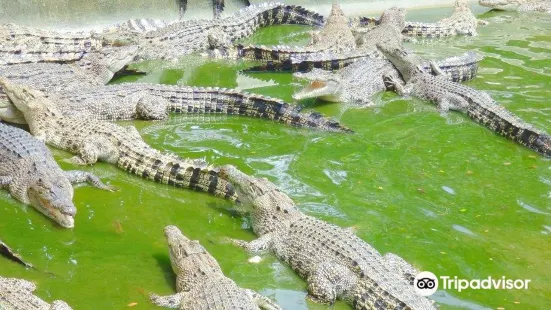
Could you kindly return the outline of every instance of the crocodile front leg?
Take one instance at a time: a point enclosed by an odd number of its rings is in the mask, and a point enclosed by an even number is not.
[[[156,305],[158,306],[170,308],[175,309],[180,308],[181,305],[184,299],[184,293],[182,292],[183,293],[179,293],[167,296],[162,296],[155,294],[154,293],[150,294],[150,301]]]
[[[281,310],[282,308],[277,304],[273,301],[265,296],[261,295],[254,291],[248,289],[247,291],[251,296],[260,309],[269,310]]]
[[[395,77],[391,75],[384,75],[383,78],[384,83],[387,90],[393,90],[401,96],[409,96],[411,91],[411,86],[410,84],[404,85],[402,80]]]
[[[72,184],[87,182],[89,184],[97,188],[104,190],[111,191],[116,191],[117,189],[115,187],[105,184],[96,176],[90,173],[84,171],[76,170],[71,170],[69,171],[64,171],[65,175]]]
[[[344,295],[351,290],[357,281],[357,277],[348,267],[332,262],[323,262],[315,268],[315,270],[309,275],[307,280],[309,293],[308,297],[315,302],[333,304],[337,298]]]
[[[228,242],[243,248],[251,253],[256,253],[260,252],[265,251],[271,248],[272,242],[272,233],[269,233],[262,236],[261,237],[250,242],[234,239],[228,238],[224,240]]]

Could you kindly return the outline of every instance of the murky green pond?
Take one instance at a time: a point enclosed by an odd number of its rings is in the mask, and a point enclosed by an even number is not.
[[[465,308],[548,309],[551,304],[551,166],[549,160],[494,134],[457,113],[441,116],[432,104],[385,93],[374,108],[360,109],[341,104],[306,101],[308,107],[334,117],[357,132],[353,136],[289,128],[275,123],[242,117],[174,116],[165,122],[134,122],[147,142],[159,149],[175,152],[184,157],[203,158],[217,165],[234,164],[246,172],[269,178],[294,199],[305,212],[344,227],[355,226],[359,236],[383,253],[394,252],[420,268],[437,274],[468,279],[487,278],[532,279],[528,290],[441,290],[433,297],[446,309]],[[250,264],[242,250],[220,242],[222,237],[254,239],[246,220],[235,215],[231,204],[204,194],[158,185],[127,174],[110,165],[101,163],[87,169],[120,188],[120,192],[110,193],[83,186],[75,189],[75,201],[78,211],[75,230],[63,230],[34,210],[13,200],[6,191],[0,191],[0,236],[40,270],[27,270],[5,260],[0,260],[1,276],[23,277],[37,282],[39,295],[48,300],[63,299],[76,309],[122,309],[135,302],[133,309],[153,309],[146,296],[151,292],[170,294],[174,292],[174,282],[162,229],[167,224],[178,225],[187,236],[199,240],[217,258],[226,274],[242,286],[255,289],[274,298],[286,309],[350,309],[345,303],[332,306],[317,305],[305,300],[305,283],[288,268],[268,254],[260,264]],[[471,87],[487,91],[501,104],[539,127],[551,132],[551,18],[520,17],[516,14],[491,12],[479,16],[492,24],[479,30],[481,36],[409,45],[426,57],[442,57],[473,49],[485,56],[477,79],[469,83]],[[130,80],[203,86],[237,87],[288,100],[301,83],[287,74],[237,73],[245,65],[226,61],[210,62],[191,55],[178,64],[148,63],[137,67],[152,70],[148,76],[125,78]],[[275,44],[282,36],[287,43],[304,43],[308,28],[287,26],[265,29],[249,40],[256,43]],[[409,14],[410,19],[437,20],[450,9],[433,9]],[[63,168],[75,168],[61,161],[70,154],[54,151]]]

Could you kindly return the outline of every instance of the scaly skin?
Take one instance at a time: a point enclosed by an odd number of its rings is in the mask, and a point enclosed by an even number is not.
[[[138,176],[161,183],[179,187],[183,187],[205,192],[234,201],[238,199],[231,185],[225,180],[219,178],[217,170],[201,160],[184,159],[169,153],[162,153],[146,144],[134,127],[123,127],[112,123],[81,117],[72,118],[63,116],[54,102],[44,96],[42,92],[11,82],[4,78],[0,78],[0,84],[16,107],[23,113],[31,131],[34,136],[52,146],[72,153],[77,155],[71,159],[73,163],[84,165],[93,164],[99,160],[107,162]]]
[[[144,34],[138,39],[138,43],[145,48],[141,55],[143,59],[165,58],[177,58],[195,51],[201,51],[228,46],[235,41],[251,35],[259,28],[271,25],[284,24],[323,25],[323,17],[302,7],[271,2],[247,7],[226,18],[222,18],[214,20],[197,20],[177,22]]]
[[[312,51],[332,51],[340,53],[357,48],[356,45],[355,39],[348,25],[348,20],[344,14],[338,3],[334,2],[332,8],[325,24],[321,30],[313,32],[311,42],[305,47]]]
[[[466,2],[457,0],[455,3],[455,8],[453,14],[449,17],[441,20],[435,23],[407,23],[402,33],[406,36],[415,37],[436,38],[460,35],[476,36],[477,34],[476,28],[478,24],[486,24],[486,22],[480,21],[474,16]]]
[[[91,52],[87,54],[81,59],[75,62],[62,64],[50,62],[44,63],[27,63],[7,65],[5,66],[0,65],[0,75],[16,82],[24,84],[42,91],[55,92],[63,90],[67,91],[98,86],[105,84],[112,78],[114,74],[120,70],[129,62],[136,57],[138,50],[138,46],[130,46],[118,48],[105,48],[100,52]],[[9,122],[22,124],[26,123],[23,116],[10,102],[3,90],[0,87],[0,119]]]
[[[405,87],[392,77],[387,77],[387,82],[394,87],[399,94],[410,94],[421,99],[436,103],[442,112],[446,112],[451,109],[465,113],[473,120],[485,126],[496,133],[527,147],[546,156],[551,156],[551,137],[546,133],[523,121],[493,100],[488,94],[457,83],[451,82],[440,76],[433,76],[422,71],[418,66],[422,61],[420,57],[405,50],[400,46],[378,45],[378,47],[400,72],[406,83]],[[433,67],[436,72],[438,69]]]
[[[299,107],[277,99],[230,89],[193,87],[138,83],[127,83],[104,86],[86,86],[76,83],[62,84],[66,90],[54,92],[46,95],[55,102],[62,115],[72,117],[83,117],[99,120],[130,120],[134,119],[155,120],[162,120],[167,118],[169,113],[196,114],[215,114],[238,115],[261,118],[278,122],[290,126],[341,132],[353,132],[334,120],[329,119],[314,111],[302,112]],[[0,109],[0,118],[10,122],[26,123],[23,114],[10,102],[6,102]],[[41,91],[51,91],[47,84],[36,88]],[[20,82],[17,78],[13,82]]]
[[[479,4],[482,6],[488,7],[500,10],[510,11],[527,12],[536,12],[547,13],[551,14],[551,2],[547,0],[479,0]]]
[[[60,102],[58,106],[63,115],[70,116],[86,115],[90,118],[108,120],[149,119],[165,119],[169,113],[196,114],[214,114],[240,115],[267,119],[291,126],[333,131],[351,132],[351,130],[334,121],[324,117],[316,112],[301,112],[299,107],[287,103],[281,100],[260,95],[246,93],[230,89],[190,87],[152,84],[129,83],[112,85],[81,90],[59,92],[51,97]]]
[[[319,98],[326,101],[352,103],[367,106],[373,105],[372,98],[375,94],[386,90],[386,86],[383,80],[383,76],[391,76],[395,79],[401,79],[400,74],[388,60],[382,59],[364,59],[350,65],[343,69],[333,72],[316,69],[308,73],[294,73],[295,77],[306,80],[310,82],[306,87],[292,96],[296,100],[300,100],[308,98]],[[441,71],[445,72],[447,77],[452,81],[458,82],[470,80],[476,76],[479,58],[474,53],[468,52],[463,55],[442,60],[437,63]],[[430,64],[423,64],[424,72],[432,72]]]
[[[476,19],[466,2],[457,0],[455,3],[455,8],[453,14],[449,17],[443,19],[435,23],[415,22],[406,21],[402,33],[404,36],[422,38],[437,38],[461,35],[466,35],[473,36],[477,35],[476,29],[478,25],[486,25],[487,22]],[[361,17],[350,19],[350,23],[355,31],[365,31],[379,24],[381,22],[375,18]]]
[[[7,310],[71,310],[72,308],[64,302],[59,300],[54,301],[51,305],[33,294],[36,289],[36,285],[33,283],[22,279],[12,278],[5,278],[0,276],[0,309]]]
[[[232,280],[225,277],[216,259],[204,249],[197,240],[188,240],[176,226],[168,226],[163,230],[168,243],[171,264],[176,275],[176,294],[168,296],[150,295],[151,301],[158,306],[173,308],[195,310],[219,310],[226,309],[230,310],[237,309],[256,310],[254,309],[281,310],[279,306],[269,299],[251,290],[241,288]]]
[[[97,177],[89,173],[81,171],[62,171],[43,142],[39,141],[23,130],[0,123],[0,188],[7,188],[12,196],[23,203],[30,205],[62,226],[68,228],[74,227],[74,217],[76,213],[76,208],[72,202],[73,190],[71,183],[75,183],[87,181],[92,185],[105,190],[112,190],[112,188],[103,184]]]
[[[5,257],[6,258],[23,266],[29,268],[34,268],[31,264],[24,261],[22,257],[14,252],[8,245],[1,240],[0,241],[0,255]]]
[[[369,32],[358,34],[356,40],[357,48],[343,48],[338,52],[332,50],[318,51],[313,51],[307,47],[297,47],[293,48],[276,46],[271,48],[263,47],[238,45],[237,47],[228,49],[216,50],[212,51],[210,55],[213,57],[223,57],[252,60],[266,63],[266,66],[255,67],[251,71],[258,70],[281,71],[294,71],[306,72],[316,68],[328,70],[338,70],[358,60],[368,58],[383,58],[382,54],[379,53],[375,46],[376,43],[390,41],[402,41],[401,29],[403,29],[405,21],[405,9],[396,8],[392,8],[385,11],[380,18],[380,25],[376,28]]]
[[[286,263],[308,283],[309,297],[317,302],[332,303],[338,298],[344,300],[358,309],[436,309],[428,299],[418,296],[409,282],[413,268],[402,259],[394,255],[383,257],[378,251],[356,236],[351,230],[342,228],[301,213],[292,200],[266,179],[253,178],[243,173],[233,166],[223,166],[221,171],[235,187],[244,203],[252,206],[251,223],[253,230],[259,238],[249,243],[237,240],[232,241],[252,252],[270,250],[282,261]],[[403,266],[410,266],[404,271]]]

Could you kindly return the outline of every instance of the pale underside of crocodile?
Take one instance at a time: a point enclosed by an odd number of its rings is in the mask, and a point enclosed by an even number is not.
[[[479,0],[479,4],[482,6],[488,7],[500,10],[511,11],[526,12],[535,12],[546,13],[551,14],[551,1],[545,0]]]
[[[243,173],[233,166],[223,166],[220,171],[233,183],[245,206],[251,206],[251,227],[259,238],[251,242],[231,240],[235,243],[253,252],[269,250],[307,281],[309,296],[314,301],[332,303],[338,298],[350,303],[356,309],[436,309],[429,300],[416,294],[410,282],[412,272],[417,273],[414,268],[396,255],[383,256],[374,248],[359,238],[349,229],[344,229],[304,214],[297,207],[292,200],[266,179],[253,178]],[[410,267],[402,269],[405,265]]]
[[[14,278],[7,278],[0,276],[0,309],[5,310],[71,310],[72,308],[64,302],[59,300],[54,301],[51,305],[32,293],[36,290],[36,285],[33,283],[26,280]]]
[[[89,165],[101,161],[107,162],[138,176],[160,183],[209,193],[219,197],[235,201],[237,197],[233,188],[227,181],[219,178],[217,169],[209,165],[204,160],[181,158],[174,154],[161,152],[147,145],[133,126],[125,127],[109,122],[82,117],[64,117],[55,103],[41,92],[20,84],[14,83],[4,78],[0,78],[0,84],[16,107],[23,113],[32,134],[50,146],[73,153],[72,163],[82,165]]]
[[[59,166],[46,146],[26,132],[20,129],[0,123],[0,187],[8,190],[12,197],[26,204],[32,205],[36,209],[62,226],[71,229],[74,225],[74,217],[76,213],[76,208],[72,202],[73,194],[72,183],[87,182],[101,189],[112,190],[109,186],[105,185],[95,176],[89,173],[75,170],[71,171],[63,171]]]
[[[418,66],[423,60],[418,56],[405,50],[402,46],[384,45],[378,45],[379,49],[384,53],[400,72],[406,83],[405,88],[400,81],[388,76],[386,80],[400,94],[406,95],[408,94],[437,104],[440,112],[446,112],[450,109],[465,113],[476,122],[481,124],[498,134],[503,136],[529,148],[546,156],[551,156],[551,137],[545,132],[524,121],[499,104],[486,93],[457,83],[451,82],[441,76],[433,76],[422,71]],[[437,72],[437,68],[432,68]]]
[[[150,298],[153,303],[159,306],[172,308],[200,310],[236,309],[253,310],[259,309],[274,310],[282,310],[279,306],[269,299],[251,290],[239,287],[234,281],[226,277],[214,257],[196,240],[191,240],[184,236],[176,226],[167,226],[164,231],[168,244],[171,264],[176,275],[176,285],[177,293],[169,296],[161,296],[151,293]]]

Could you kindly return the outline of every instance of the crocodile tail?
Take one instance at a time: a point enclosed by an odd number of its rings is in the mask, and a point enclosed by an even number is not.
[[[334,131],[349,132],[353,130],[343,126],[338,122],[327,118],[316,112],[301,112],[299,107],[289,104],[281,100],[260,95],[246,93],[231,89],[213,88],[198,88],[193,88],[192,94],[187,98],[176,101],[171,101],[169,110],[172,112],[179,113],[215,113],[233,115],[241,115],[259,118],[268,119],[291,126],[311,128]]]
[[[132,160],[130,156],[121,157],[119,161],[119,166],[129,172],[150,180],[160,183],[182,188],[187,188],[212,194],[215,196],[227,199],[231,201],[237,201],[238,197],[234,187],[226,180],[219,177],[218,170],[208,166],[206,162],[198,160],[183,159],[175,155],[167,154],[163,154],[159,152],[155,152],[146,156],[137,156],[142,160]]]
[[[492,101],[494,103],[483,106],[479,104],[470,104],[467,112],[470,117],[477,122],[485,126],[495,132],[510,139],[535,151],[548,157],[551,157],[551,136],[527,123],[522,120],[511,113],[503,107]]]
[[[298,51],[293,51],[290,49],[278,47],[273,47],[259,46],[249,45],[245,46],[240,44],[236,46],[238,59],[243,59],[264,62],[282,62],[288,60],[290,60],[293,54],[301,53]]]
[[[324,17],[301,6],[280,4],[268,10],[265,10],[257,16],[257,24],[261,27],[282,24],[294,24],[316,26],[323,26],[325,22]]]

